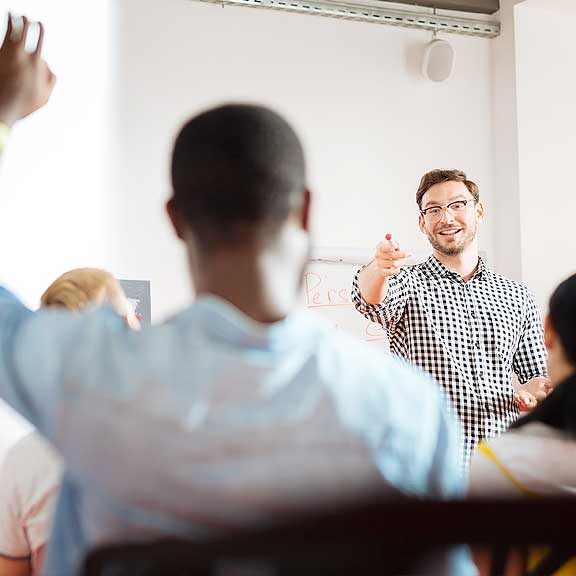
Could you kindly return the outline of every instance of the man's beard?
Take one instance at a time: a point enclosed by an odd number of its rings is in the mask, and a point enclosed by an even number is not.
[[[475,224],[473,229],[469,228],[462,228],[460,234],[462,235],[459,241],[453,243],[447,246],[440,243],[437,239],[438,234],[435,235],[427,231],[426,234],[432,247],[438,252],[446,256],[460,255],[472,242],[475,239],[477,231],[477,225]]]

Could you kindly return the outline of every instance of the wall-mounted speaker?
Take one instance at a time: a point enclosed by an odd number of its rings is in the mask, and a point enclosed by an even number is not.
[[[455,54],[452,46],[447,41],[439,39],[435,39],[428,44],[425,51],[422,67],[422,74],[429,80],[435,82],[442,82],[448,80],[452,74],[454,67]]]

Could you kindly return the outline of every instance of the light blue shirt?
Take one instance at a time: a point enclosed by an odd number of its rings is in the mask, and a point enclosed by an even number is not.
[[[51,309],[33,313],[8,291],[0,287],[0,395],[39,429],[62,454],[66,467],[44,569],[45,576],[72,576],[88,548],[108,541],[149,538],[170,533],[196,537],[272,518],[280,514],[348,498],[369,490],[441,497],[460,496],[462,489],[455,425],[447,416],[439,387],[420,372],[335,330],[311,313],[297,311],[274,325],[257,324],[224,300],[205,296],[170,321],[138,333],[129,331],[122,320],[106,307],[77,315]]]

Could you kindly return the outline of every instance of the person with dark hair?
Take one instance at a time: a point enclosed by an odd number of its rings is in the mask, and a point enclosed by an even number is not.
[[[386,329],[392,352],[414,363],[432,375],[445,389],[462,424],[462,458],[466,465],[480,440],[501,434],[519,415],[519,407],[530,410],[549,393],[550,385],[546,376],[545,355],[540,314],[532,295],[525,287],[488,269],[478,253],[477,232],[485,213],[477,185],[460,170],[434,170],[423,175],[416,194],[420,228],[432,245],[432,255],[422,264],[410,265],[409,256],[394,240],[385,240],[378,245],[374,259],[357,273],[353,282],[353,300],[358,311]],[[512,379],[513,372],[518,378],[521,387],[515,392]]]
[[[554,390],[533,411],[512,424],[509,431],[500,437],[482,443],[471,461],[469,495],[474,496],[576,496],[576,275],[572,275],[558,286],[550,299],[548,315],[545,319],[544,336],[548,354],[548,371]]]
[[[308,259],[310,195],[302,146],[291,125],[270,109],[248,105],[228,105],[203,112],[187,122],[176,139],[172,163],[173,196],[166,205],[177,236],[184,241],[196,295],[192,305],[166,323],[133,333],[111,308],[92,309],[78,316],[65,311],[30,311],[9,291],[0,287],[0,394],[52,442],[63,458],[64,474],[44,566],[45,574],[74,575],[87,548],[115,540],[150,539],[172,534],[199,538],[377,492],[391,497],[406,494],[443,498],[461,496],[464,487],[458,457],[456,423],[448,416],[440,389],[420,371],[334,331],[327,322],[298,309],[304,267]],[[0,73],[11,79],[26,62],[23,43],[15,48],[11,37],[0,51]],[[0,122],[15,94],[3,100],[0,93]],[[458,575],[468,559],[452,556]]]

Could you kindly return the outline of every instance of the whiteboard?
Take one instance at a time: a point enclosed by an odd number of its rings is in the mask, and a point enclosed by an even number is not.
[[[303,297],[305,306],[311,311],[322,316],[332,324],[335,330],[343,330],[362,340],[385,350],[389,349],[387,336],[385,331],[381,326],[366,319],[355,309],[351,296],[352,280],[359,267],[358,263],[342,262],[331,262],[310,260],[304,276]]]

